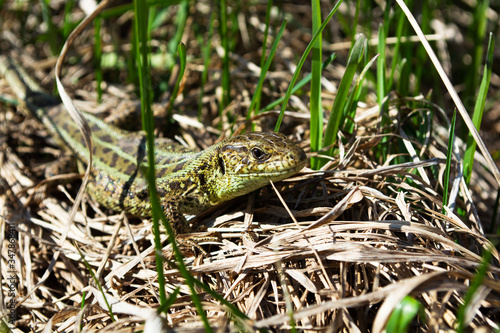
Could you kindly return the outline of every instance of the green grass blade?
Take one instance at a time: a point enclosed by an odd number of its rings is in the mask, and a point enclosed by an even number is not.
[[[380,29],[380,25],[382,26],[383,30],[383,35],[386,39],[389,34],[389,30],[391,26],[391,24],[392,16],[390,15],[392,11],[392,6],[390,6],[386,5],[384,10],[383,19],[383,24],[378,24]],[[379,30],[378,34],[380,37],[380,30]],[[384,45],[385,43],[385,38],[384,40]]]
[[[82,300],[81,304],[80,309],[83,309],[85,307],[86,295],[86,291],[84,291],[86,290],[82,291]]]
[[[65,3],[64,17],[63,26],[63,35],[64,39],[66,39],[74,28],[74,25],[70,19],[71,19],[71,13],[75,4],[76,0],[70,0]]]
[[[236,36],[237,37],[240,31],[238,16],[241,10],[241,1],[239,0],[234,0],[229,3],[232,7],[232,9],[229,13],[229,19],[231,23],[229,26],[231,28],[228,37],[229,47],[228,51],[233,52],[236,46],[237,40]]]
[[[356,39],[356,35],[359,18],[360,10],[360,0],[356,0],[355,14],[353,20],[353,26],[351,36],[351,48],[355,43]]]
[[[273,5],[273,1],[272,0],[268,0],[267,3],[266,8],[265,27],[263,39],[262,44],[262,50],[260,62],[260,67],[263,68],[265,64],[266,60],[267,48],[267,42],[269,34],[270,22],[271,10]],[[256,105],[255,107],[258,111],[260,108],[261,93],[258,94]]]
[[[253,111],[256,106],[259,99],[260,98],[263,85],[266,76],[275,54],[277,47],[285,29],[287,23],[286,19],[282,24],[280,29],[270,50],[270,53],[264,65],[261,69],[260,77],[256,88],[249,108],[247,114],[247,120],[249,121],[251,117]]]
[[[79,253],[81,259],[91,276],[95,284],[102,295],[109,313],[110,317],[112,321],[116,321],[116,320],[113,314],[112,309],[106,297],[106,295],[99,280],[97,278],[92,268],[88,262],[86,261],[85,257],[81,251],[77,246],[75,246]]]
[[[385,76],[386,60],[385,52],[386,44],[386,37],[383,23],[382,25],[380,23],[378,31],[378,44],[377,51],[380,55],[377,60],[377,98],[379,106],[382,114],[385,106],[383,102],[386,94],[386,74]]]
[[[203,323],[205,331],[212,332],[205,312],[194,286],[193,278],[190,274],[185,266],[181,252],[176,243],[174,233],[170,224],[166,219],[162,211],[156,188],[156,176],[154,164],[155,157],[154,152],[154,123],[151,105],[151,85],[149,71],[149,48],[147,30],[148,26],[147,13],[147,7],[144,1],[137,0],[134,2],[136,10],[136,33],[138,40],[137,44],[140,46],[137,56],[141,93],[141,103],[143,114],[143,129],[145,130],[147,139],[147,152],[148,168],[146,172],[151,203],[152,211],[155,248],[155,255],[158,277],[160,300],[160,307],[168,303],[165,292],[165,284],[163,272],[163,261],[159,222],[161,220],[167,232],[176,260],[179,271],[185,280],[191,292],[191,297],[194,304]]]
[[[147,17],[148,9],[145,1],[135,0],[134,2],[136,15],[135,26],[137,41],[139,48],[137,55],[137,61],[139,65],[139,74],[141,98],[141,104],[143,117],[143,128],[146,133],[147,143],[147,154],[148,166],[146,173],[151,203],[153,223],[155,248],[155,255],[158,277],[160,300],[160,307],[168,303],[165,292],[165,284],[163,270],[163,266],[162,245],[160,239],[160,232],[159,221],[161,220],[167,232],[177,262],[177,266],[191,292],[191,297],[206,331],[210,332],[212,331],[198,295],[194,287],[193,277],[188,272],[183,261],[183,258],[176,243],[174,233],[170,224],[166,219],[162,211],[156,188],[156,182],[154,144],[154,123],[151,105],[151,85],[149,71],[149,50],[148,21]]]
[[[325,147],[332,146],[336,140],[340,124],[342,123],[345,117],[345,113],[344,112],[347,99],[350,88],[359,63],[363,58],[366,42],[366,36],[359,34],[355,44],[352,48],[348,59],[346,69],[341,81],[339,87],[332,109],[325,133],[323,145]],[[326,153],[327,156],[333,156],[333,147],[330,147]],[[325,162],[324,158],[322,161]]]
[[[402,95],[400,96],[407,96],[409,92],[410,72],[410,65],[408,62],[407,58],[404,58],[400,61],[399,66],[399,79],[397,82],[396,87],[397,91]]]
[[[214,11],[212,11],[209,22],[208,35],[205,42],[205,46],[203,48],[203,62],[204,66],[203,71],[201,77],[200,88],[200,92],[198,98],[198,120],[201,121],[202,119],[202,112],[203,104],[202,102],[204,94],[204,87],[208,79],[208,71],[210,63],[211,46],[211,42],[213,34],[215,15]]]
[[[472,62],[470,65],[471,70],[467,71],[467,76],[465,79],[466,88],[464,90],[465,93],[473,96],[477,89],[479,81],[479,76],[478,69],[481,68],[481,64],[484,50],[483,44],[486,37],[486,32],[488,20],[488,12],[490,0],[482,0],[478,1],[476,5],[472,7],[474,10],[473,19],[469,27],[469,35],[474,44],[474,51],[471,52],[472,58]]]
[[[449,134],[446,163],[444,178],[443,185],[443,191],[442,214],[446,214],[445,207],[448,203],[450,174],[451,170],[451,164],[453,153],[453,144],[455,137],[456,112],[456,111],[455,109],[452,119]]]
[[[238,307],[233,304],[225,299],[220,295],[216,292],[211,289],[205,284],[201,282],[198,280],[194,279],[194,284],[198,287],[202,289],[216,299],[223,305],[228,308],[231,313],[236,316],[242,319],[248,319],[248,317],[242,312],[238,309]]]
[[[321,23],[321,6],[319,0],[312,0],[312,31],[314,35],[319,31],[319,36],[313,46],[312,53],[311,85],[310,94],[310,114],[311,118],[310,125],[310,144],[312,152],[318,152],[322,147],[323,123],[323,110],[321,100],[321,79],[322,73],[321,69],[322,65],[322,35],[319,30]],[[311,165],[313,169],[319,168],[319,159],[314,156],[311,160]]]
[[[483,77],[475,104],[472,120],[475,127],[479,130],[484,111],[485,103],[490,82],[492,70],[493,60],[494,43],[493,34],[490,34],[486,63],[485,62]],[[469,184],[472,172],[473,163],[476,147],[476,143],[471,134],[468,134],[467,147],[464,157],[464,174],[467,185]]]
[[[469,310],[477,292],[487,274],[490,263],[492,257],[492,253],[493,249],[487,248],[483,252],[481,263],[476,274],[475,274],[470,283],[470,285],[465,294],[463,304],[460,305],[457,312],[457,320],[456,318],[457,325],[456,332],[461,333],[465,331],[466,325],[465,321],[466,319],[466,315]]]
[[[134,9],[134,3],[126,3],[128,4],[121,5],[114,7],[105,9],[101,14],[102,18],[107,18],[119,16],[129,11]],[[147,0],[146,3],[149,7],[156,5],[160,5],[164,7],[181,4],[187,0]]]
[[[169,296],[166,301],[166,303],[161,306],[157,309],[157,312],[160,313],[167,311],[175,302],[178,296],[180,291],[180,287],[179,286],[174,289],[174,290]]]
[[[406,296],[396,307],[390,317],[387,323],[386,330],[387,333],[405,333],[410,331],[410,325],[417,315],[420,313],[422,318],[425,314],[422,304],[417,300],[410,296]]]
[[[137,67],[136,56],[134,55],[137,55],[139,46],[137,44],[137,39],[135,30],[132,30],[131,33],[131,41],[132,39],[130,55],[126,55],[126,59],[127,79],[128,81],[134,83],[138,81],[138,73]],[[115,52],[116,52],[120,51],[116,47]]]
[[[160,238],[160,232],[159,221],[162,214],[156,189],[156,178],[154,158],[154,123],[151,106],[152,100],[151,89],[149,57],[148,14],[148,8],[145,2],[138,0],[134,0],[135,17],[134,24],[136,40],[136,59],[138,71],[142,116],[142,125],[146,135],[148,168],[146,173],[152,209],[154,236],[159,288],[160,302],[161,306],[166,303],[165,282],[163,272],[163,259],[161,255],[162,244]],[[172,241],[173,235],[169,235]]]
[[[156,250],[155,252],[157,265],[160,299],[160,309],[165,310],[174,300],[176,296],[171,296],[167,299],[165,295],[163,268],[163,260],[160,240],[159,238],[160,232],[158,220],[161,220],[169,237],[176,261],[175,265],[184,279],[190,290],[193,303],[197,309],[204,326],[205,331],[210,332],[212,331],[197,292],[194,285],[200,286],[218,300],[227,306],[232,315],[245,319],[246,316],[216,293],[211,291],[209,287],[199,282],[188,272],[179,249],[175,241],[174,234],[170,224],[166,220],[160,207],[156,190],[154,172],[154,163],[148,162],[149,168],[146,172],[149,186],[152,209],[155,246]],[[151,99],[151,84],[149,81],[150,76],[146,75],[149,68],[148,61],[148,44],[143,40],[147,40],[147,28],[146,24],[147,20],[143,16],[143,20],[137,19],[136,34],[138,37],[137,45],[139,46],[137,54],[140,71],[139,73],[141,92],[141,103],[144,103],[143,110],[143,118],[144,128],[147,134],[147,145],[148,161],[152,161],[154,154],[153,119],[150,105]],[[179,54],[181,58],[181,68],[178,83],[183,74],[185,65],[185,47],[181,44],[179,47]],[[137,16],[141,15],[145,16],[146,9],[141,10],[136,10]]]
[[[153,31],[157,29],[160,29],[167,19],[171,10],[170,6],[160,7],[157,8],[156,6],[150,6],[149,28],[150,31]]]
[[[355,124],[354,124],[353,120],[355,116],[358,103],[361,93],[362,84],[364,80],[365,76],[368,72],[369,69],[373,64],[378,57],[378,54],[372,58],[364,68],[360,74],[353,88],[345,107],[346,112],[346,123],[344,127],[344,130],[349,133],[353,133],[354,128]]]
[[[401,63],[400,53],[401,43],[402,38],[403,38],[406,25],[406,20],[405,16],[400,13],[398,17],[396,32],[396,42],[393,48],[392,62],[391,67],[388,83],[386,87],[386,91],[391,91],[393,88],[395,72],[396,72],[397,65]]]
[[[281,97],[262,108],[257,112],[257,114],[266,111],[270,110],[279,105],[284,101],[286,96]],[[308,83],[311,79],[311,73],[307,74],[302,80],[297,83],[292,90],[291,94],[295,93]],[[333,53],[323,62],[322,67],[322,73],[331,62],[336,58],[336,54],[334,53]]]
[[[274,130],[278,132],[280,127],[283,119],[285,110],[288,104],[289,99],[292,93],[294,85],[297,80],[303,65],[312,48],[324,29],[339,7],[343,0],[338,0],[337,2],[323,22],[322,24],[309,43],[300,60],[298,64],[288,88],[281,108],[279,117]]]
[[[178,45],[180,44],[182,36],[185,30],[187,19],[189,12],[189,1],[185,1],[180,3],[178,9],[176,17],[175,15],[176,27],[176,32],[174,38],[169,41],[168,46],[169,53],[173,56],[178,52]]]
[[[94,20],[94,38],[95,42],[94,49],[94,59],[95,77],[97,85],[97,99],[98,103],[101,103],[102,97],[102,80],[103,78],[101,64],[102,55],[101,34],[101,17],[97,16]]]
[[[224,51],[222,62],[222,98],[221,102],[219,106],[219,115],[222,122],[222,113],[225,107],[229,104],[230,98],[230,82],[229,59],[229,45],[227,27],[228,21],[227,23],[226,0],[221,0],[218,5],[219,5],[219,32],[221,40],[221,45]]]
[[[416,52],[416,56],[410,57],[416,64],[414,67],[415,78],[414,87],[414,95],[417,95],[421,93],[423,76],[425,76],[428,72],[428,57],[426,53],[425,48],[419,45]],[[427,1],[422,1],[421,4],[421,9],[422,13],[421,15],[420,26],[424,34],[427,34],[431,31],[430,26],[430,22],[432,19],[432,9],[430,8],[431,4]],[[415,3],[411,2],[407,5],[412,9],[414,3],[417,4],[421,2],[416,0]],[[411,51],[414,53],[414,50]]]
[[[167,119],[170,121],[172,118],[172,113],[173,105],[178,93],[180,86],[181,81],[185,73],[186,63],[186,48],[184,44],[180,43],[178,46],[177,50],[179,55],[180,61],[180,68],[178,76],[170,98],[168,108],[166,114]]]
[[[53,18],[51,14],[51,10],[49,7],[50,0],[41,0],[40,2],[42,13],[43,20],[46,25],[46,39],[50,47],[52,55],[57,55],[60,51],[63,44],[60,38],[60,34],[56,26],[52,20]]]

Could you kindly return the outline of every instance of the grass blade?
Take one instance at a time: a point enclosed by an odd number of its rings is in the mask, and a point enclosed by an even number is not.
[[[396,307],[393,312],[389,318],[386,328],[386,333],[400,333],[409,332],[410,324],[420,312],[422,317],[426,315],[422,305],[419,301],[414,298],[410,296],[406,296]]]
[[[161,251],[162,247],[160,239],[160,232],[159,221],[162,214],[156,189],[156,178],[154,158],[154,123],[151,105],[152,101],[150,76],[149,55],[148,16],[148,8],[145,2],[138,0],[134,0],[136,51],[136,60],[138,69],[138,73],[142,114],[142,125],[146,135],[148,168],[146,171],[148,186],[151,202],[155,245],[156,251],[155,251],[157,267],[160,301],[162,305],[166,303],[166,299],[163,270],[163,259],[161,255]],[[171,240],[173,240],[173,234],[169,235]]]
[[[221,102],[219,106],[219,114],[222,122],[222,113],[225,107],[229,104],[230,98],[230,82],[229,59],[229,45],[227,27],[227,23],[226,0],[221,0],[219,3],[219,32],[221,40],[221,44],[224,51],[222,62],[222,97]]]
[[[323,145],[325,147],[332,146],[336,140],[338,130],[345,117],[344,111],[350,87],[358,65],[363,57],[364,51],[365,51],[366,39],[361,33],[357,39],[355,44],[352,48],[347,63],[346,69],[341,81],[339,87],[332,109],[325,133]],[[333,156],[333,147],[330,147],[324,155]]]
[[[65,40],[69,35],[74,27],[74,26],[71,20],[71,13],[75,4],[75,0],[70,0],[66,2],[65,7],[64,13],[63,32],[63,36]]]
[[[386,37],[383,24],[380,24],[378,31],[378,44],[377,51],[380,55],[377,60],[377,98],[381,114],[384,113],[385,108],[383,103],[386,93],[386,81],[385,68],[386,63],[385,48],[386,44],[385,41]]]
[[[185,1],[180,3],[178,9],[177,14],[175,17],[176,24],[177,26],[175,30],[176,32],[174,38],[168,42],[168,47],[169,52],[173,57],[178,51],[178,46],[181,42],[182,36],[185,30],[187,19],[189,11],[189,1]]]
[[[414,94],[416,95],[421,93],[423,76],[426,76],[428,68],[426,58],[425,48],[418,46],[416,52],[416,57],[414,56],[417,60],[413,70],[415,77],[414,90]],[[421,11],[422,11],[420,23],[420,26],[424,34],[428,34],[430,31],[430,21],[432,18],[430,5],[428,1],[424,1],[420,4],[422,5]],[[414,8],[414,4],[413,1],[408,4],[411,8]],[[437,86],[435,90],[440,91]],[[415,3],[419,3],[419,1],[415,1]]]
[[[247,114],[247,121],[249,121],[251,117],[252,113],[258,102],[260,98],[263,85],[265,78],[274,57],[277,47],[285,29],[287,23],[286,19],[282,24],[280,29],[271,48],[270,53],[264,65],[261,69],[260,77],[256,88],[249,108]]]
[[[286,96],[282,96],[259,110],[256,114],[261,113],[272,109],[283,102],[284,101]],[[293,87],[291,94],[295,93],[299,90],[311,80],[311,73],[307,75]],[[336,54],[334,53],[333,53],[323,62],[321,70],[322,70],[322,73],[330,63],[336,58]]]
[[[171,94],[166,115],[167,119],[170,121],[172,117],[172,112],[174,101],[176,98],[179,91],[180,85],[181,82],[185,72],[186,64],[186,48],[184,44],[180,43],[178,46],[177,51],[179,55],[180,61],[180,68],[176,83]]]
[[[272,0],[268,0],[267,3],[266,8],[265,27],[263,39],[262,44],[262,50],[260,62],[260,67],[263,68],[265,64],[266,60],[267,48],[267,42],[269,34],[270,21],[271,11],[273,5],[273,1]],[[261,92],[259,92],[257,98],[255,109],[259,110],[260,108],[261,96]]]
[[[51,51],[53,55],[58,54],[61,49],[61,44],[60,34],[56,26],[52,20],[53,18],[51,14],[51,10],[49,6],[50,0],[41,0],[40,3],[42,10],[43,21],[46,25],[46,39],[48,42]]]
[[[323,110],[321,102],[321,77],[322,73],[321,69],[322,61],[322,34],[319,30],[321,22],[321,8],[319,0],[312,0],[312,31],[314,35],[319,31],[319,36],[313,46],[312,53],[311,85],[310,96],[310,113],[311,117],[310,126],[311,152],[318,152],[322,147],[323,123]],[[316,156],[311,159],[311,165],[313,169],[319,168],[319,160]]]
[[[483,252],[481,264],[478,269],[477,272],[472,279],[470,283],[470,286],[467,290],[464,297],[464,303],[459,306],[457,313],[457,326],[456,333],[463,333],[467,325],[466,318],[470,311],[469,310],[473,305],[474,299],[482,284],[485,277],[486,277],[492,256],[492,252],[494,249],[490,248],[486,248]]]
[[[203,48],[203,62],[204,66],[203,71],[201,77],[200,87],[200,91],[198,99],[198,120],[201,121],[202,119],[202,110],[203,104],[202,102],[204,94],[204,88],[206,83],[208,79],[208,71],[210,63],[211,43],[213,32],[215,18],[215,14],[212,10],[209,21],[208,35]]]
[[[107,299],[106,294],[104,291],[100,282],[97,278],[92,268],[85,258],[84,254],[81,251],[79,247],[75,246],[78,251],[79,254],[82,261],[86,267],[99,291],[102,295],[109,313],[110,317],[112,321],[116,321],[116,320],[113,314],[112,308],[109,303]]]
[[[444,178],[443,183],[443,191],[442,214],[446,214],[445,206],[448,205],[449,188],[449,184],[451,168],[451,163],[453,152],[453,145],[455,137],[456,112],[456,111],[455,109],[452,119],[449,134],[446,163]]]
[[[402,60],[400,56],[401,41],[404,35],[406,25],[406,21],[404,15],[399,15],[398,18],[396,32],[396,42],[393,48],[392,61],[390,74],[388,83],[386,87],[387,91],[393,90],[394,78],[395,74],[397,65],[402,63]]]
[[[191,297],[206,331],[210,332],[212,331],[198,295],[194,287],[193,278],[186,269],[181,253],[176,243],[174,233],[171,226],[166,219],[161,208],[156,188],[156,182],[154,144],[154,123],[151,105],[151,85],[149,71],[149,40],[147,32],[148,24],[147,14],[148,10],[146,3],[142,1],[134,0],[136,19],[135,29],[136,31],[138,49],[137,56],[141,94],[141,101],[143,120],[143,128],[146,132],[147,146],[147,153],[148,167],[146,172],[151,203],[154,233],[155,250],[155,255],[158,277],[160,300],[161,307],[168,303],[165,291],[165,284],[163,272],[163,265],[162,248],[160,238],[160,234],[159,221],[161,220],[167,232],[177,262],[177,266],[181,274],[184,278],[191,292]]]
[[[346,119],[346,123],[343,129],[349,133],[353,133],[354,125],[353,119],[355,118],[356,110],[361,93],[362,84],[364,80],[365,76],[369,69],[378,57],[378,54],[372,58],[364,68],[360,74],[353,88],[345,107]]]
[[[104,18],[108,18],[122,15],[127,12],[134,9],[134,3],[126,3],[128,4],[121,5],[104,10],[101,15]],[[150,7],[156,5],[160,5],[165,7],[180,4],[188,0],[145,0],[146,4]]]
[[[465,80],[466,87],[465,92],[472,96],[473,96],[477,89],[479,81],[479,74],[478,70],[481,66],[484,49],[483,43],[485,39],[488,20],[488,12],[490,0],[477,1],[477,5],[472,7],[474,10],[473,19],[469,27],[469,35],[474,44],[474,50],[471,55],[472,57],[471,70],[467,72],[467,76]]]
[[[316,41],[319,37],[321,33],[324,29],[339,7],[343,0],[338,0],[337,2],[323,22],[322,24],[309,43],[300,60],[298,64],[288,88],[281,108],[279,117],[274,130],[278,132],[280,127],[283,119],[285,110],[288,104],[289,99],[292,93],[294,85],[297,80],[300,73],[302,67],[309,53],[313,47]]]
[[[356,0],[355,14],[353,20],[353,26],[351,36],[351,45],[352,47],[355,43],[356,39],[356,35],[359,18],[360,10],[360,0]]]
[[[166,301],[166,303],[159,307],[157,310],[158,313],[164,312],[168,310],[170,306],[172,306],[175,302],[178,296],[180,291],[180,287],[179,286],[174,289],[174,290],[169,296]]]
[[[102,97],[102,80],[103,78],[101,64],[102,56],[101,33],[101,17],[97,16],[94,21],[94,36],[95,40],[94,51],[94,61],[95,75],[97,86],[97,99],[98,103],[101,103]]]
[[[486,63],[485,62],[483,77],[476,101],[472,120],[476,129],[480,128],[484,111],[485,103],[490,82],[492,71],[493,59],[494,43],[493,34],[490,34]],[[470,132],[467,139],[467,148],[464,157],[464,174],[467,185],[469,183],[471,178],[474,156],[476,148],[476,143]]]

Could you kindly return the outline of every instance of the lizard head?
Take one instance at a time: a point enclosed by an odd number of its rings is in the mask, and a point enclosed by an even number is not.
[[[238,196],[246,194],[268,184],[269,180],[278,181],[287,178],[301,170],[306,163],[307,159],[306,155],[302,148],[286,138],[283,134],[275,132],[253,132],[231,138],[220,143],[218,151],[218,160],[219,176],[217,180],[217,195],[220,201],[228,200]]]

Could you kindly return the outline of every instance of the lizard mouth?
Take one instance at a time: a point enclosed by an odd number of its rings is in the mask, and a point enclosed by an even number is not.
[[[270,171],[268,172],[264,170],[263,171],[246,173],[239,174],[235,173],[231,174],[240,177],[251,178],[255,177],[255,178],[259,177],[264,178],[276,177],[286,175],[290,176],[298,172],[305,166],[305,162],[298,165],[278,171]]]

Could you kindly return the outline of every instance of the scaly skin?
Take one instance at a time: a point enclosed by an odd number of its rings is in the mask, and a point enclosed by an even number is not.
[[[164,212],[173,223],[173,228],[177,234],[189,231],[188,225],[181,214],[196,214],[212,206],[253,191],[267,184],[269,180],[278,181],[287,178],[302,169],[306,162],[306,155],[303,150],[280,133],[268,132],[253,132],[224,140],[200,152],[192,151],[167,139],[155,139],[155,162],[158,192]],[[89,195],[104,206],[115,211],[124,211],[137,216],[146,217],[151,216],[151,210],[146,181],[142,172],[143,167],[147,167],[145,137],[144,132],[127,132],[107,124],[90,115],[85,114],[91,128],[94,145],[92,178],[87,187]],[[2,57],[0,61],[0,70],[7,79],[20,100],[60,139],[62,148],[70,148],[84,165],[88,160],[88,154],[80,131],[59,103],[52,106],[40,106],[40,90],[30,84],[31,90],[25,85],[28,81],[22,72]]]

